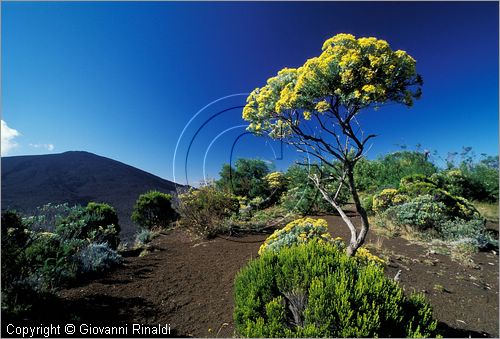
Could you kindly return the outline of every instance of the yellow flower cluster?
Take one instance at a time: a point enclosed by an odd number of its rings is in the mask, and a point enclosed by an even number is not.
[[[329,108],[330,110],[330,104],[328,103],[324,100],[318,102],[315,107],[316,111],[320,112],[321,113],[327,111]]]
[[[322,219],[313,219],[308,217],[304,218],[297,219],[287,224],[284,228],[277,230],[266,239],[259,249],[258,253],[260,255],[273,243],[281,238],[287,234],[291,233],[298,227],[303,227],[307,225],[313,228],[308,231],[304,230],[297,235],[297,240],[300,242],[306,242],[309,238],[310,235],[316,235],[315,240],[320,243],[324,242],[328,242],[332,241],[331,235],[326,231],[328,226],[326,220]]]
[[[282,187],[285,183],[286,178],[285,178],[283,173],[279,172],[272,172],[265,176],[265,179],[271,189],[277,189]]]
[[[385,261],[379,257],[373,254],[367,249],[363,247],[360,247],[356,252],[355,258],[359,259],[368,263],[383,264],[385,264]]]

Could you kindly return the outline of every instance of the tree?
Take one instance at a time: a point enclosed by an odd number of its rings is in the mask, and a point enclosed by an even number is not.
[[[269,166],[262,160],[256,159],[250,159],[240,158],[235,163],[235,167],[233,168],[228,164],[224,164],[222,169],[220,172],[220,178],[217,183],[217,186],[238,196],[245,196],[252,200],[257,197],[266,198],[269,196],[270,192],[269,186],[264,177],[270,172]]]
[[[265,86],[256,89],[248,96],[246,105],[243,110],[243,118],[250,122],[248,129],[258,135],[267,135],[272,138],[280,139],[295,147],[298,151],[310,154],[335,172],[340,184],[336,191],[330,192],[323,184],[324,180],[323,173],[310,175],[310,178],[318,188],[322,195],[339,213],[350,230],[351,236],[347,251],[352,256],[363,242],[369,229],[368,217],[360,202],[354,177],[354,168],[357,162],[363,158],[365,147],[374,134],[365,135],[356,118],[361,111],[372,108],[376,110],[385,103],[398,103],[412,107],[413,100],[421,95],[422,78],[416,73],[416,61],[403,50],[393,51],[386,41],[373,38],[356,38],[349,34],[339,34],[325,41],[320,55],[306,61],[304,65],[298,68],[286,68],[278,72],[277,76],[270,78]],[[337,200],[343,184],[348,186],[357,211],[361,219],[361,227],[359,231],[344,212]]]
[[[172,207],[171,201],[173,196],[157,191],[150,191],[141,195],[140,195],[134,206],[131,219],[141,227],[147,229],[151,229],[156,227],[165,228],[173,221],[177,218],[178,214]]]

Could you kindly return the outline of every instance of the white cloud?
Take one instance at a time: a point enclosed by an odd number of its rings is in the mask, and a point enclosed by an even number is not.
[[[11,150],[18,146],[18,144],[13,139],[21,135],[17,130],[10,128],[4,120],[1,120],[1,156],[7,155]]]
[[[55,147],[53,144],[34,144],[30,143],[29,146],[38,149],[45,149],[49,151],[53,151]]]

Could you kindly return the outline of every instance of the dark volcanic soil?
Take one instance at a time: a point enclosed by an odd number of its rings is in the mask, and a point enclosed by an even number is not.
[[[79,322],[107,324],[114,322],[157,324],[169,323],[175,335],[203,337],[230,337],[234,335],[233,310],[233,281],[236,273],[252,258],[256,257],[258,248],[267,235],[251,235],[229,239],[219,238],[209,241],[193,240],[181,230],[174,230],[155,239],[156,251],[147,256],[126,258],[124,266],[100,279],[60,292],[57,310],[52,311]],[[478,268],[468,268],[450,260],[447,256],[431,253],[424,247],[412,244],[400,238],[389,239],[371,232],[367,242],[376,247],[371,250],[391,257],[386,269],[387,275],[393,277],[398,270],[402,270],[400,283],[408,293],[413,291],[424,292],[434,309],[435,317],[440,321],[446,337],[499,337],[498,306],[498,256],[489,252],[478,253],[474,258]],[[346,229],[339,217],[327,216],[332,235],[346,237]],[[51,318],[47,312],[44,317]]]

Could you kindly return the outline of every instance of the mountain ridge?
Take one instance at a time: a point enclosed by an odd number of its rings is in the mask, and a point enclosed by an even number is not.
[[[46,203],[59,203],[80,204],[84,205],[90,201],[103,202],[110,204],[116,209],[122,230],[121,238],[130,240],[138,229],[130,219],[133,206],[139,195],[150,190],[157,190],[165,193],[176,194],[177,188],[185,187],[140,169],[116,160],[85,151],[69,151],[56,154],[14,156],[1,158],[1,164],[2,210],[13,209],[28,214]]]

